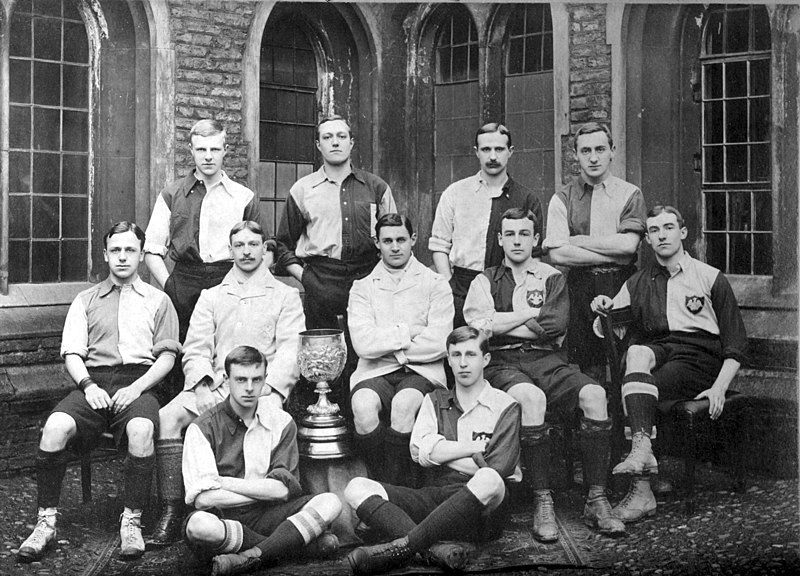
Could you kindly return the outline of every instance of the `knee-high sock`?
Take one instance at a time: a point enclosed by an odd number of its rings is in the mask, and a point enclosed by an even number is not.
[[[411,476],[410,467],[413,462],[411,458],[409,445],[410,443],[411,432],[405,433],[398,432],[392,428],[387,428],[385,438],[385,462],[384,467],[385,471],[384,482],[395,485],[411,486]]]
[[[369,472],[369,477],[376,480],[383,480],[385,458],[384,451],[384,442],[386,434],[386,428],[380,421],[376,429],[366,434],[354,433],[354,442],[357,453],[361,456],[365,463]]]
[[[270,536],[256,545],[261,551],[261,560],[280,558],[291,556],[315,539],[325,530],[327,524],[320,514],[313,508],[307,506],[277,526]]]
[[[159,491],[162,503],[181,504],[183,499],[182,455],[183,447],[183,441],[179,438],[176,439],[164,439],[156,441],[156,455],[158,470]]]
[[[467,539],[474,531],[475,527],[480,521],[484,506],[468,488],[464,487],[441,504],[409,533],[409,547],[415,551],[423,550],[440,540],[458,539]]]
[[[610,463],[610,444],[612,428],[612,419],[596,420],[582,417],[580,427],[580,443],[582,455],[584,482],[585,488],[598,487],[605,487]]]
[[[356,512],[360,520],[369,526],[380,531],[389,538],[394,539],[408,535],[416,526],[415,522],[409,517],[407,513],[396,505],[377,495],[372,495],[358,506]]]
[[[133,510],[142,510],[146,505],[150,492],[152,481],[153,468],[155,464],[155,454],[144,457],[138,457],[128,454],[125,460],[124,469],[125,494],[124,499],[125,506]]]
[[[62,484],[66,469],[66,465],[68,457],[66,449],[54,452],[47,452],[39,449],[36,457],[38,500],[38,507],[43,508],[47,508],[58,507]]]
[[[551,444],[550,435],[550,426],[546,423],[536,426],[522,426],[520,432],[521,456],[522,463],[525,468],[524,475],[528,478],[529,486],[534,490],[540,490],[549,489],[550,448]]]
[[[625,374],[621,391],[632,434],[643,432],[649,436],[655,421],[655,414],[658,397],[658,389],[655,385],[655,381],[652,375],[647,372]]]

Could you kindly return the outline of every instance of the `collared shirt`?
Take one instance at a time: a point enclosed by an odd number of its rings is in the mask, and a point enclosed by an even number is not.
[[[115,366],[126,364],[152,365],[159,355],[165,353],[176,356],[181,349],[178,339],[178,320],[174,307],[165,293],[144,282],[137,276],[133,283],[120,286],[113,283],[110,277],[78,294],[70,307],[66,318],[62,336],[61,355],[74,354],[82,358],[87,367]]]
[[[377,253],[373,240],[375,223],[380,216],[397,211],[390,187],[380,178],[363,170],[352,168],[351,173],[340,182],[329,179],[323,166],[319,170],[300,179],[291,187],[277,235],[276,263],[284,268],[292,264],[300,264],[300,260],[313,256],[322,256],[349,262],[362,262],[370,258],[377,263]]]
[[[213,379],[212,390],[223,384],[224,360],[230,351],[241,345],[254,346],[264,354],[268,362],[266,383],[287,398],[299,377],[297,358],[299,343],[299,332],[305,330],[305,318],[298,290],[275,279],[264,265],[256,274],[243,283],[238,280],[236,269],[232,269],[219,285],[202,291],[192,315],[184,346],[183,365],[185,376],[184,390],[192,390],[203,377],[208,376]]]
[[[519,207],[534,212],[541,230],[542,212],[540,200],[534,193],[509,177],[502,189],[492,189],[487,186],[479,172],[475,175],[458,181],[450,185],[442,194],[437,207],[428,246],[430,251],[447,253],[452,266],[478,271],[499,264],[503,258],[503,251],[497,241],[502,215],[508,208]],[[542,253],[538,247],[533,250],[536,257]]]
[[[537,259],[531,259],[526,267],[524,279],[518,284],[512,270],[505,263],[488,269],[473,280],[465,301],[464,315],[468,325],[490,333],[490,343],[493,348],[509,348],[528,343],[534,348],[546,350],[558,350],[564,339],[569,319],[569,296],[566,286],[566,279],[557,269]],[[536,316],[514,330],[514,335],[496,334],[493,328],[495,313],[519,311],[532,308]]]
[[[723,358],[733,358],[741,363],[745,361],[748,342],[745,328],[735,296],[725,275],[715,268],[697,260],[685,253],[673,275],[656,262],[639,271],[629,278],[614,298],[614,309],[631,308],[635,342],[648,342],[665,335],[684,334],[706,335],[720,339]]]
[[[261,479],[270,478],[283,482],[289,490],[289,500],[301,494],[299,479],[299,454],[296,441],[296,426],[290,415],[283,411],[268,397],[260,397],[255,417],[248,427],[234,411],[229,398],[207,411],[188,426],[185,436],[182,463],[186,504],[192,505],[201,492],[220,488],[217,477],[230,477],[244,479]]]
[[[221,180],[207,190],[202,180],[197,180],[193,171],[185,177],[169,184],[159,193],[146,232],[145,252],[165,257],[168,253],[172,261],[197,264],[230,260],[229,246],[229,234],[234,225],[243,220],[257,221],[264,227],[260,212],[258,199],[254,192],[244,186],[233,181],[223,171]]]
[[[451,330],[454,310],[452,293],[448,281],[422,264],[412,255],[406,270],[398,282],[380,261],[368,276],[355,282],[351,288],[348,307],[348,325],[353,346],[359,358],[358,365],[350,381],[351,389],[361,381],[393,372],[402,367],[406,367],[439,386],[445,387],[446,383],[442,359],[446,356],[445,341]]]
[[[600,237],[621,233],[633,232],[642,236],[645,231],[646,208],[642,192],[639,188],[612,175],[604,181],[594,186],[588,184],[579,176],[551,197],[548,209],[547,234],[543,245],[545,249],[556,248],[568,244],[570,236],[583,235]]]
[[[466,411],[461,407],[455,390],[439,389],[425,396],[413,428],[410,443],[412,458],[424,467],[435,467],[440,465],[431,459],[431,454],[436,445],[443,440],[450,441],[488,439],[488,443],[482,455],[472,456],[478,467],[491,467],[502,477],[518,483],[522,477],[519,461],[520,454],[519,433],[521,422],[521,407],[509,394],[493,387],[484,379],[483,389],[479,395],[476,404]]]

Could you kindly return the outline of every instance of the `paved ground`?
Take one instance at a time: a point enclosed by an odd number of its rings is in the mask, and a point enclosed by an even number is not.
[[[588,542],[593,550],[592,568],[572,569],[549,567],[526,572],[511,572],[516,575],[550,573],[560,576],[729,575],[767,575],[800,574],[798,498],[797,479],[784,480],[762,477],[749,477],[746,493],[731,492],[729,478],[720,470],[704,465],[698,471],[697,511],[692,517],[685,516],[681,501],[673,494],[659,498],[659,514],[630,527],[628,537],[613,541],[593,534]],[[63,513],[58,545],[42,562],[29,565],[16,565],[14,553],[31,528],[35,515],[36,492],[34,479],[30,475],[0,480],[0,575],[86,575],[87,560],[102,555],[101,544],[115,525],[119,509],[118,496],[121,489],[119,460],[94,463],[95,503],[84,507],[80,502],[80,485],[76,467],[70,467],[65,485],[66,490],[62,503]],[[580,510],[581,498],[577,489],[560,492],[556,507]],[[669,471],[676,463],[664,462],[661,467]],[[157,566],[151,565],[148,574],[158,574]],[[623,495],[617,492],[612,498],[615,502]]]

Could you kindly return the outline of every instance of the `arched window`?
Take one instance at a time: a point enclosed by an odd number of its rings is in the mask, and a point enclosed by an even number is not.
[[[478,40],[476,28],[469,14],[464,9],[445,16],[440,26],[435,43],[434,131],[435,189],[439,194],[451,183],[477,171],[472,147],[475,132],[479,126]]]
[[[24,0],[17,3],[10,22],[9,71],[9,280],[13,283],[36,283],[87,280],[90,256],[90,192],[89,170],[92,148],[89,110],[91,106],[89,43],[85,26],[73,3],[67,0],[45,2]]]
[[[554,92],[553,87],[553,28],[549,6],[545,4],[525,4],[517,7],[509,18],[504,45],[505,102],[505,120],[514,137],[515,157],[513,161],[513,177],[538,193],[542,199],[549,199],[555,190]]]
[[[729,274],[772,275],[772,208],[770,142],[771,83],[770,79],[771,37],[767,10],[762,6],[726,5],[710,8],[705,17],[701,55],[702,143],[702,169],[703,223],[705,261]]]
[[[272,234],[276,231],[280,211],[276,206],[283,203],[293,183],[298,179],[313,171],[315,154],[314,133],[317,115],[317,67],[312,45],[297,16],[295,12],[285,18],[267,25],[262,41],[260,63],[259,166],[259,190],[262,206],[270,215],[274,228],[267,233]]]

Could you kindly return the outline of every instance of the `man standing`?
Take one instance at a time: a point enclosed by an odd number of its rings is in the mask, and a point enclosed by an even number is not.
[[[180,342],[184,341],[194,307],[202,290],[218,285],[232,267],[228,247],[228,232],[234,224],[243,220],[261,221],[258,198],[251,190],[231,180],[221,168],[227,151],[226,131],[217,120],[205,119],[194,124],[189,134],[190,148],[196,168],[185,177],[169,184],[159,193],[147,230],[148,241],[145,247],[145,262],[152,276],[170,297],[177,311],[180,324]],[[164,260],[168,257],[175,264],[171,275]]]
[[[357,369],[350,379],[351,399],[355,428],[355,445],[367,465],[371,477],[392,484],[412,485],[419,475],[410,455],[409,442],[413,425],[424,395],[446,385],[442,360],[446,354],[445,340],[452,328],[453,304],[451,289],[444,278],[420,263],[412,253],[416,235],[407,217],[392,213],[381,216],[375,228],[381,259],[369,276],[354,283],[350,293],[348,312],[349,328],[353,345],[359,357]],[[386,428],[385,420],[390,420],[390,426]]]
[[[239,573],[274,564],[278,560],[301,552],[330,555],[338,551],[338,540],[332,533],[325,531],[341,512],[341,502],[335,494],[325,493],[314,496],[301,496],[298,465],[299,455],[296,440],[296,425],[289,415],[262,393],[268,364],[260,351],[248,345],[232,349],[223,362],[230,393],[226,399],[206,412],[187,428],[183,458],[183,469],[186,491],[186,503],[197,508],[185,520],[185,536],[189,545],[200,552],[213,554],[211,575],[216,576]]]
[[[653,248],[656,261],[627,280],[612,301],[607,295],[597,296],[592,303],[592,310],[604,316],[612,309],[630,308],[632,315],[632,340],[627,352],[624,378],[621,392],[632,434],[632,448],[626,459],[614,468],[613,474],[632,474],[632,483],[628,493],[613,513],[625,522],[633,522],[655,513],[656,502],[646,473],[657,473],[657,462],[651,447],[651,437],[658,400],[708,398],[710,418],[717,419],[722,415],[728,387],[746,358],[747,336],[735,296],[724,274],[712,267],[696,260],[684,251],[682,241],[688,236],[681,213],[672,206],[656,206],[647,213],[645,241]]]
[[[580,427],[580,439],[585,485],[589,488],[583,515],[586,523],[606,535],[615,536],[625,534],[624,524],[613,517],[605,492],[610,456],[611,420],[608,416],[605,390],[592,379],[567,363],[560,353],[569,318],[569,302],[564,277],[559,271],[532,256],[532,250],[539,242],[538,224],[532,213],[514,207],[502,215],[499,241],[505,255],[503,264],[488,269],[473,281],[465,303],[464,314],[471,327],[482,330],[490,336],[491,361],[485,371],[487,379],[495,387],[507,392],[519,402],[522,408],[521,447],[524,472],[534,493],[534,536],[541,541],[555,541],[558,535],[549,480],[550,450],[550,426],[544,421],[547,407],[570,415],[579,407],[583,414]]]
[[[118,446],[126,439],[128,452],[124,466],[124,510],[121,516],[121,557],[130,559],[141,556],[144,551],[141,529],[141,513],[149,496],[154,462],[153,439],[158,430],[158,400],[148,391],[169,373],[179,352],[177,317],[171,302],[163,292],[143,282],[138,275],[138,267],[143,258],[145,233],[132,222],[120,222],[113,225],[104,238],[104,257],[110,270],[106,280],[80,293],[70,306],[64,326],[61,351],[67,372],[78,387],[55,407],[45,423],[37,457],[38,520],[32,533],[19,548],[18,559],[24,563],[39,560],[45,549],[56,541],[56,523],[61,486],[69,457],[66,450],[69,444],[90,446],[104,430],[110,429]]]
[[[567,279],[570,302],[570,321],[566,346],[571,362],[578,364],[584,371],[596,371],[597,367],[605,364],[603,348],[590,327],[594,318],[589,307],[594,296],[603,293],[615,293],[619,287],[635,270],[636,254],[644,229],[645,204],[641,189],[611,174],[611,165],[615,150],[611,134],[606,126],[596,123],[588,123],[578,128],[574,140],[574,150],[580,165],[581,174],[551,198],[548,210],[547,236],[543,244],[551,263],[570,267]]]
[[[476,132],[474,149],[481,167],[477,174],[453,183],[443,192],[438,204],[428,246],[433,254],[433,260],[436,270],[450,281],[453,292],[455,309],[454,327],[466,325],[463,315],[464,301],[472,279],[488,267],[497,265],[503,260],[503,253],[495,241],[500,229],[500,217],[508,208],[519,207],[533,212],[539,222],[543,220],[540,200],[534,193],[513,179],[508,173],[507,166],[514,150],[510,131],[500,123],[488,123]]]
[[[178,538],[183,515],[181,468],[181,455],[183,451],[182,433],[191,422],[227,397],[229,392],[223,369],[224,358],[236,347],[245,344],[255,347],[267,358],[268,364],[265,392],[279,398],[278,405],[289,396],[299,376],[297,357],[299,335],[305,325],[299,291],[275,279],[269,271],[264,258],[267,252],[264,232],[257,222],[242,221],[230,230],[230,253],[234,266],[218,286],[203,291],[194,310],[184,348],[183,363],[185,378],[183,391],[159,411],[160,433],[156,448],[159,472],[159,484],[163,507],[162,515],[148,544],[156,547],[169,544]]]
[[[417,489],[377,482],[366,478],[354,478],[345,489],[345,497],[363,522],[392,539],[390,543],[358,548],[347,556],[354,575],[378,574],[405,564],[418,552],[447,571],[463,569],[467,561],[466,548],[459,544],[440,544],[442,540],[472,540],[495,537],[502,531],[508,494],[507,483],[519,482],[519,441],[520,407],[509,395],[490,386],[484,378],[484,370],[490,359],[486,336],[475,328],[461,327],[454,330],[446,339],[448,360],[455,377],[455,389],[438,388],[425,397],[412,432],[411,449],[414,459],[432,471],[430,485]]]

